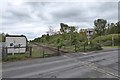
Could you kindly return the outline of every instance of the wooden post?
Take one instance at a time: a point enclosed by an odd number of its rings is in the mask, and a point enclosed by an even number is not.
[[[3,48],[2,53],[2,58],[4,61],[7,56],[7,47],[3,47],[2,50]]]
[[[5,57],[7,57],[8,50],[7,46],[6,48],[5,51],[6,49],[5,53]]]
[[[45,58],[44,49],[43,50],[43,58]]]
[[[2,47],[2,59],[4,60],[5,59],[6,49],[5,47]]]
[[[76,43],[75,45],[75,52],[77,52],[76,47],[77,49]]]
[[[85,51],[85,42],[84,44],[84,53]]]
[[[30,50],[29,57],[32,57],[32,47],[30,47]]]
[[[112,46],[114,46],[114,38],[112,34]]]

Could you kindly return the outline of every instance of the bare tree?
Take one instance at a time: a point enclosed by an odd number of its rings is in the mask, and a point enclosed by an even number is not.
[[[57,32],[56,31],[52,26],[49,26],[48,29],[47,34],[52,35],[53,35]]]

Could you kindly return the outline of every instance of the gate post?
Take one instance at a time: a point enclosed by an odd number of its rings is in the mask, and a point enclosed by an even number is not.
[[[2,60],[6,59],[5,58],[5,47],[2,47]]]
[[[30,49],[29,57],[31,58],[32,56],[32,47],[29,47]]]
[[[2,47],[2,58],[4,61],[7,56],[7,47]]]
[[[85,43],[84,45],[84,53],[85,51]]]
[[[43,47],[43,58],[45,58],[44,49]]]

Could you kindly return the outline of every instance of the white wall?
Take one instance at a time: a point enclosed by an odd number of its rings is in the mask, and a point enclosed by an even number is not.
[[[12,47],[17,46],[20,44],[21,46],[19,47],[26,47],[26,38],[24,37],[6,37],[5,43],[6,41],[6,47]],[[26,48],[8,48],[8,53],[24,53],[26,50]],[[11,46],[10,45],[12,43],[14,44]]]

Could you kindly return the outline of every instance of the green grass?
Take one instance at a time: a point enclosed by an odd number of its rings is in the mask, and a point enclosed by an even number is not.
[[[51,52],[47,50],[44,49],[43,51],[43,48],[35,47],[33,47],[32,52],[32,57],[34,58],[38,58],[39,56],[39,58],[43,57],[43,53],[46,54],[51,54]]]
[[[24,60],[28,59],[28,54],[26,53],[22,54],[20,54],[8,55],[7,56],[3,61],[13,61]]]
[[[32,57],[35,58],[39,57],[43,57],[43,51],[41,50],[33,50],[32,53]]]
[[[7,57],[2,61],[6,61],[4,62],[8,61],[12,62],[12,61],[25,60],[29,59],[30,58],[43,58],[43,51],[44,53],[44,54],[48,54],[52,53],[47,50],[42,51],[44,50],[43,49],[39,47],[33,47],[32,50],[32,55],[33,56],[29,57],[29,51],[25,52],[27,53],[20,54],[16,53],[15,55],[7,55]],[[47,57],[46,55],[45,57]]]
[[[66,46],[61,48],[63,49],[70,52],[74,52],[74,46]]]
[[[32,57],[29,57],[29,52],[24,53],[20,54],[17,53],[13,55],[12,54],[6,55],[8,56],[4,59],[3,60],[4,62],[8,61],[9,62],[10,61],[11,62],[15,61],[26,60],[30,58],[34,58],[43,57],[43,53],[42,50],[38,50],[34,48],[33,47],[32,53]]]
[[[109,49],[120,48],[120,46],[104,46],[101,48],[105,49]]]
[[[22,60],[26,60],[30,58],[42,58],[43,56],[43,52],[41,51],[34,51],[36,50],[32,51],[32,57],[29,57],[29,53],[17,54],[17,53],[14,55],[10,54],[12,55],[6,55],[8,56],[4,59],[3,60],[4,62],[8,61],[7,62],[19,61]],[[47,53],[45,52],[44,52],[45,54]]]

